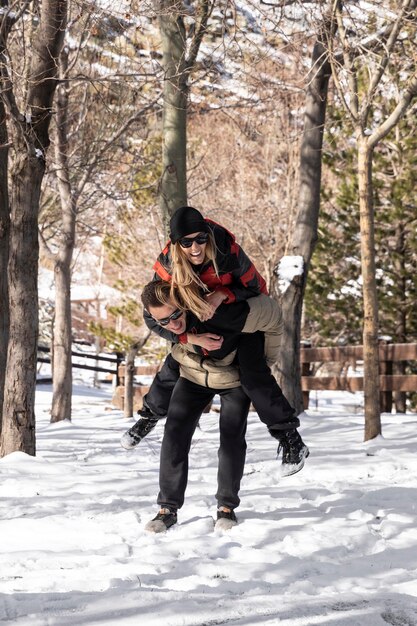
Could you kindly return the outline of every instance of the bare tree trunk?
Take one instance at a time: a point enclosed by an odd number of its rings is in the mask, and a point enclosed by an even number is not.
[[[314,45],[312,59],[312,67],[306,93],[306,103],[300,161],[300,185],[298,197],[299,211],[287,250],[287,255],[302,257],[303,266],[301,273],[293,278],[288,288],[282,295],[282,303],[284,326],[281,355],[277,376],[284,393],[299,414],[303,409],[303,402],[301,385],[300,350],[301,319],[304,293],[310,261],[317,238],[317,230],[320,201],[322,150],[328,86],[331,71],[328,59],[328,50],[324,44],[324,31]]]
[[[189,91],[188,78],[193,69],[202,40],[206,32],[208,21],[215,4],[215,0],[199,0],[195,9],[195,22],[189,52],[187,57],[187,35],[183,17],[184,5],[176,0],[159,0],[159,24],[162,42],[164,75],[163,139],[163,169],[160,185],[160,208],[163,221],[167,232],[170,217],[176,209],[187,204],[187,165],[186,161],[187,143],[187,108]]]
[[[124,391],[124,417],[133,417],[134,392],[134,381],[135,367],[134,363],[138,350],[138,344],[133,344],[128,351],[126,357]]]
[[[363,335],[364,381],[365,415],[365,431],[364,436],[365,442],[381,434],[380,405],[379,363],[378,340],[378,308],[375,263],[374,213],[372,185],[372,150],[368,145],[367,138],[360,134],[357,139],[358,143],[358,179],[361,243],[361,263],[363,286],[363,310],[364,314]]]
[[[0,16],[0,138],[0,444],[2,431],[4,396],[6,374],[10,316],[8,278],[10,223],[8,164],[10,147],[7,120],[7,112],[4,99],[1,95],[2,91],[7,94],[8,86],[8,77],[6,69],[7,63],[6,46],[9,33],[15,20],[15,12],[8,12],[8,0],[1,0],[0,5],[2,9]]]
[[[10,257],[9,262],[9,289],[10,323],[3,410],[3,423],[0,452],[1,456],[19,450],[35,456],[35,421],[34,408],[36,377],[38,327],[38,294],[37,290],[38,252],[37,212],[33,210],[39,203],[41,181],[44,173],[44,161],[34,155],[25,155],[26,146],[22,142],[19,147],[20,156],[12,172]]]
[[[163,169],[160,185],[160,208],[166,229],[170,216],[178,208],[187,204],[186,155],[186,130],[188,90],[186,72],[186,33],[183,18],[181,14],[182,5],[175,0],[161,0],[159,22],[163,52],[164,82],[163,97],[164,101],[163,112],[163,149],[162,153]]]
[[[407,293],[405,259],[405,233],[403,224],[399,224],[396,229],[396,244],[395,248],[396,254],[393,260],[396,274],[397,288],[401,287],[400,297],[396,311],[396,323],[395,342],[404,343],[407,341],[407,315],[406,311]],[[392,393],[393,395],[396,413],[406,413],[406,393],[401,391]],[[398,375],[404,375],[406,371],[405,362],[402,361],[393,363],[393,374]]]
[[[71,354],[71,303],[70,298],[71,280],[70,267],[66,261],[56,261],[54,270],[55,280],[55,314],[53,336],[53,360],[52,364],[53,390],[51,417],[51,422],[71,419],[72,399],[72,377]]]
[[[9,212],[8,185],[8,136],[6,122],[6,112],[2,101],[0,99],[0,434],[2,429],[2,414],[7,352],[9,329],[9,312],[7,268],[8,264],[9,250],[10,217]]]
[[[75,238],[75,229],[77,208],[72,191],[69,173],[68,156],[68,83],[64,81],[57,89],[56,109],[57,119],[57,135],[55,157],[57,168],[57,177],[61,203],[62,215],[62,227],[60,247],[58,252],[54,259],[55,267],[55,314],[53,338],[53,363],[52,367],[53,387],[51,422],[71,419],[72,399],[72,370],[71,357],[72,335],[71,308],[71,267]],[[65,76],[67,67],[68,57],[67,51],[63,50],[61,54],[61,75]]]
[[[10,327],[3,408],[3,426],[0,445],[0,456],[19,450],[35,456],[35,421],[34,404],[35,396],[38,328],[38,293],[37,284],[39,247],[38,242],[38,216],[41,185],[45,169],[45,157],[49,144],[49,127],[52,111],[51,107],[56,86],[57,60],[62,46],[66,21],[67,5],[65,0],[43,0],[41,7],[40,19],[30,67],[26,117],[18,111],[11,80],[2,68],[3,89],[1,96],[9,110],[15,134],[14,149],[15,157],[11,173],[11,225],[9,271]]]
[[[372,161],[375,148],[399,122],[417,94],[417,77],[414,66],[408,62],[408,57],[401,52],[404,62],[398,63],[398,42],[401,32],[410,28],[410,33],[415,31],[413,11],[417,5],[417,0],[403,0],[389,19],[384,31],[372,32],[374,25],[371,19],[364,22],[371,30],[364,30],[362,37],[364,45],[358,44],[358,33],[350,29],[344,19],[344,3],[338,2],[333,5],[340,35],[341,54],[333,56],[333,69],[335,84],[345,108],[356,131],[360,218],[361,256],[364,321],[363,333],[364,357],[365,426],[364,438],[366,442],[381,433],[378,337],[378,307],[375,268],[374,218],[372,182]],[[393,72],[401,75],[401,85],[397,86],[396,103],[388,114],[382,114],[376,105],[376,97],[386,97],[386,84]],[[366,51],[373,52],[375,57],[370,65]],[[348,79],[341,81],[340,67]]]

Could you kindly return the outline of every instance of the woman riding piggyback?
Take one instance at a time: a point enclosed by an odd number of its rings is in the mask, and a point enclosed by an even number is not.
[[[159,256],[153,267],[158,278],[172,283],[172,295],[178,294],[184,306],[202,320],[211,319],[219,305],[242,301],[261,294],[268,294],[265,281],[241,247],[236,243],[234,235],[225,228],[210,219],[204,218],[198,210],[192,207],[181,207],[175,212],[170,223],[170,240]]]

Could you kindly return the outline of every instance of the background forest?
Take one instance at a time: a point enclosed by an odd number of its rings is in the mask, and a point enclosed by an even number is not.
[[[5,438],[24,450],[15,415],[23,415],[22,424],[33,421],[37,323],[37,266],[54,272],[56,302],[41,302],[41,339],[46,340],[53,319],[55,368],[52,418],[70,417],[69,347],[72,335],[69,293],[85,259],[95,271],[86,279],[115,289],[105,322],[95,314],[88,328],[111,349],[125,349],[145,334],[138,302],[142,286],[151,278],[153,261],[166,240],[166,221],[176,207],[187,202],[230,229],[266,278],[271,292],[283,301],[284,317],[293,323],[280,366],[285,381],[299,379],[298,351],[300,339],[321,346],[369,342],[364,377],[369,381],[378,377],[377,335],[402,343],[417,341],[416,289],[417,240],[416,229],[416,2],[273,2],[185,1],[94,3],[59,0],[8,3],[3,0],[0,12],[1,33],[0,60],[2,87],[0,104],[1,248],[0,294],[2,306],[0,364],[0,400],[5,418]],[[304,260],[302,277],[286,295],[280,285],[279,262],[284,257],[299,254]],[[379,397],[376,385],[365,390],[365,398]],[[377,404],[366,413],[376,419]],[[25,398],[22,408],[16,408],[16,398]],[[378,425],[367,436],[381,432]],[[300,392],[293,403],[300,405]]]
[[[276,289],[277,260],[284,255],[297,210],[299,155],[305,100],[305,79],[311,63],[311,43],[317,18],[316,9],[294,5],[286,8],[247,3],[243,4],[220,3],[213,7],[189,88],[187,160],[188,202],[230,229],[255,261],[272,291]],[[109,11],[86,6],[72,8],[76,13],[67,34],[67,115],[68,167],[77,203],[77,249],[96,249],[97,265],[103,264],[103,280],[121,291],[123,303],[118,303],[119,331],[131,338],[137,335],[141,317],[137,304],[142,285],[151,277],[153,261],[166,240],[162,217],[158,211],[162,145],[161,56],[156,14],[143,6],[124,14],[122,5]],[[362,327],[358,193],[352,131],[335,88],[331,84],[324,141],[324,162],[319,233],[306,293],[303,338],[319,345],[338,342],[361,342]],[[405,118],[379,146],[375,164],[375,221],[381,333],[403,343],[417,339],[416,292],[416,155],[415,110],[411,109]],[[58,164],[49,162],[42,192],[40,220],[42,239],[53,249],[61,228],[61,207],[57,180]],[[42,250],[41,265],[52,268],[45,245]],[[374,102],[375,111],[390,107],[385,100]],[[53,147],[58,140],[53,118]],[[195,8],[189,5],[191,26]],[[370,16],[376,7],[369,4]]]

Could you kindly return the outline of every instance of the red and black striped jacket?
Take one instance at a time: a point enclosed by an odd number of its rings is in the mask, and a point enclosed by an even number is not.
[[[214,291],[220,288],[228,294],[228,298],[223,302],[227,304],[244,300],[262,293],[268,295],[265,281],[247,255],[236,242],[234,235],[224,228],[210,219],[204,220],[209,224],[216,243],[216,262],[218,267],[219,275],[217,276],[211,261],[203,265],[199,271],[200,278],[210,291]],[[170,241],[159,255],[153,268],[159,278],[169,282],[172,274],[171,266]]]
[[[247,255],[236,242],[234,235],[222,226],[207,218],[205,220],[209,225],[214,237],[216,245],[216,259],[219,275],[215,272],[212,261],[205,263],[199,270],[199,276],[211,292],[220,289],[227,293],[228,297],[223,304],[227,304],[244,301],[261,293],[268,295],[266,282]],[[153,266],[156,280],[160,279],[170,282],[172,274],[172,263],[170,251],[171,242],[169,241]],[[152,318],[145,313],[144,315],[147,326],[161,336],[175,342],[182,341],[179,337],[156,324]]]

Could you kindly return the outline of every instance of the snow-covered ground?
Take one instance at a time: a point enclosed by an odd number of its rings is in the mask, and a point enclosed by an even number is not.
[[[215,534],[214,526],[218,428],[218,413],[204,415],[191,450],[189,485],[178,525],[162,536],[145,533],[144,525],[157,511],[159,449],[163,430],[161,424],[132,452],[120,448],[118,439],[131,422],[109,406],[110,391],[79,385],[75,387],[73,423],[49,424],[50,387],[37,388],[38,457],[15,453],[0,460],[0,623],[33,626],[118,625],[162,626],[267,625],[294,626],[417,626],[417,416],[383,415],[383,436],[370,446],[363,444],[363,414],[355,407],[354,396],[327,397],[303,419],[302,433],[312,452],[303,471],[289,478],[280,478],[275,444],[253,412],[249,417],[247,468],[242,484],[238,526],[223,534]]]

